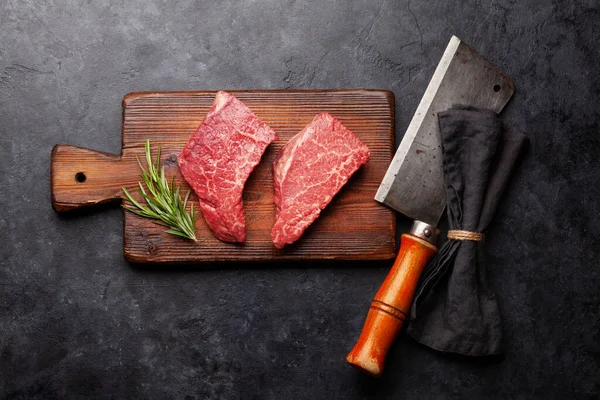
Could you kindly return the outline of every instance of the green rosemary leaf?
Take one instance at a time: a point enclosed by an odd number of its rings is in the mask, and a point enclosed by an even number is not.
[[[188,234],[187,233],[173,230],[166,230],[165,232],[170,234],[180,236],[186,238],[188,238]]]
[[[140,204],[135,200],[125,188],[123,188],[123,192],[124,192],[127,198],[127,200],[134,204],[136,207],[141,208],[142,208]]]
[[[190,205],[190,211],[185,211],[190,192],[188,191],[183,202],[181,198],[181,185],[175,186],[173,176],[170,182],[166,179],[164,166],[160,167],[160,158],[161,148],[158,149],[155,164],[153,161],[150,149],[150,140],[148,138],[145,144],[145,156],[147,167],[143,166],[138,156],[137,160],[142,172],[140,176],[143,182],[138,182],[139,192],[146,204],[139,203],[124,187],[123,208],[126,210],[142,217],[153,219],[155,223],[169,228],[165,232],[174,235],[197,241],[195,230],[195,210],[193,204]]]
[[[182,208],[186,209],[184,208],[186,207],[189,197],[190,193],[189,189],[183,201]],[[193,205],[192,203],[191,210],[192,210],[191,212],[193,216]]]

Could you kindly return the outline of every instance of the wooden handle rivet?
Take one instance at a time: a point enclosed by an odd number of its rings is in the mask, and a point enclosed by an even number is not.
[[[175,164],[175,162],[176,164],[178,159],[177,154],[172,154],[168,157],[167,162]]]
[[[75,175],[75,181],[78,183],[84,183],[87,179],[87,177],[85,173],[83,172],[77,172]]]

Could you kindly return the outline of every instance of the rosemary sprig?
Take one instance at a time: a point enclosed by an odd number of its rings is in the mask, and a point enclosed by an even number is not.
[[[165,232],[170,234],[197,241],[195,230],[195,211],[192,203],[189,212],[185,211],[190,193],[189,190],[182,201],[180,195],[181,184],[175,188],[173,176],[169,184],[165,176],[164,166],[160,167],[160,147],[157,154],[155,164],[153,164],[150,149],[150,140],[146,139],[145,152],[147,169],[141,164],[140,159],[136,157],[142,172],[141,177],[146,186],[147,190],[143,187],[142,182],[138,182],[139,192],[147,204],[140,204],[126,189],[122,188],[125,195],[123,206],[126,210],[143,217],[156,220],[155,223],[169,228]],[[126,200],[134,206],[126,205]]]

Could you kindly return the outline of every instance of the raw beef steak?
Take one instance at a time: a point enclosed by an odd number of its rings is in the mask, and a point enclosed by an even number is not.
[[[274,245],[279,249],[296,241],[356,171],[369,160],[369,149],[348,129],[338,120],[327,113],[320,113],[300,132],[296,135],[281,149],[273,163],[276,215],[276,220],[271,234]]]
[[[276,133],[256,116],[248,107],[230,93],[219,91],[209,112],[183,150],[178,160],[180,170],[199,198],[200,207],[206,221],[218,239],[228,242],[244,242],[246,238],[245,225],[245,218],[242,200],[242,193],[244,185],[251,172],[259,162],[263,153],[269,144],[278,139]]]

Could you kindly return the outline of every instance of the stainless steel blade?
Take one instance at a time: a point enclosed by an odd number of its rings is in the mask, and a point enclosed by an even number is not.
[[[442,155],[437,113],[446,110],[455,104],[465,104],[488,108],[500,113],[515,91],[512,80],[500,70],[455,36],[450,41],[441,59],[396,153],[376,194],[375,199],[411,218],[436,226],[445,207],[445,195],[442,166]]]

